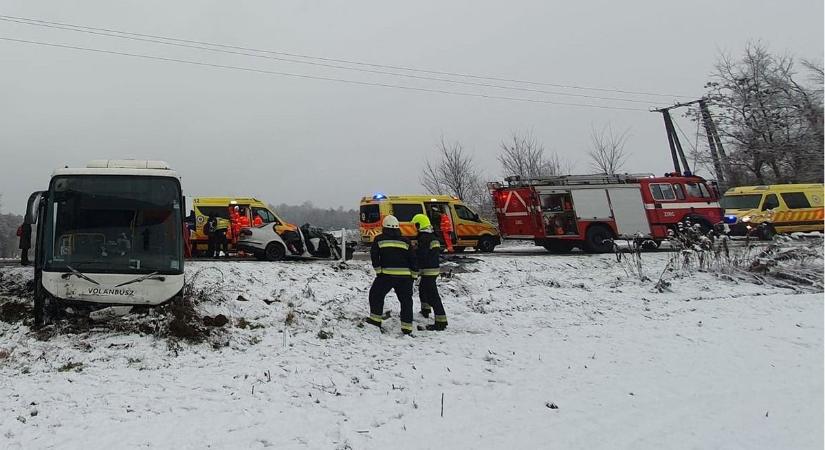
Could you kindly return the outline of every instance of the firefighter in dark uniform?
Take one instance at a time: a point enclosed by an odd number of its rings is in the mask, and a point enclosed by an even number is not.
[[[420,276],[419,293],[421,304],[421,314],[425,317],[429,317],[431,307],[435,314],[435,324],[427,325],[425,329],[440,331],[446,329],[448,323],[446,314],[438,291],[436,282],[440,274],[440,255],[442,248],[440,242],[433,229],[429,218],[423,214],[418,214],[411,219],[418,231],[417,244],[417,262]]]
[[[389,215],[384,218],[382,225],[382,233],[374,239],[370,251],[372,263],[377,275],[369,291],[370,315],[365,321],[370,324],[381,327],[383,319],[383,309],[385,296],[393,289],[399,300],[401,307],[400,319],[402,332],[408,335],[412,333],[413,325],[413,280],[417,276],[415,256],[409,241],[401,235],[399,223],[396,217]]]

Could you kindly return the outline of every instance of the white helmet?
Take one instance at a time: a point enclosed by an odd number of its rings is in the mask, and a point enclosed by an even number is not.
[[[383,220],[382,225],[384,228],[395,229],[399,229],[400,227],[398,219],[395,216],[391,215],[387,215]]]

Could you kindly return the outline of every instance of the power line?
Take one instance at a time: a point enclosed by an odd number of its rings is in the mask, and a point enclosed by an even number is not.
[[[145,38],[161,39],[169,41],[191,44],[205,45],[227,49],[248,51],[300,58],[362,66],[446,76],[460,77],[464,78],[554,87],[569,89],[620,93],[625,94],[672,98],[691,97],[683,95],[627,90],[535,81],[496,77],[457,72],[422,69],[412,67],[372,63],[343,59],[330,58],[278,51],[258,49],[247,47],[168,37],[122,31],[113,29],[74,25],[66,23],[49,21],[15,16],[0,15],[0,18],[58,26],[80,28],[102,32],[114,33]]]
[[[104,54],[108,54],[168,62],[173,62],[192,65],[282,76],[287,77],[331,81],[356,85],[390,88],[412,91],[424,92],[481,98],[532,103],[547,104],[562,106],[585,107],[603,109],[647,112],[647,109],[602,105],[573,103],[536,99],[503,96],[469,92],[455,91],[399,85],[395,84],[362,81],[295,73],[275,71],[238,66],[227,65],[141,54],[107,50],[46,42],[18,39],[0,36],[0,40],[21,43],[83,51]]]
[[[570,93],[487,83],[483,83],[425,76],[399,73],[345,66],[333,64],[313,62],[260,54],[214,48],[199,45],[195,45],[159,40],[167,38],[144,38],[106,32],[93,31],[81,26],[71,25],[65,26],[31,22],[23,20],[11,19],[0,16],[0,21],[57,29],[130,40],[216,52],[237,55],[269,59],[285,62],[346,70],[431,81],[436,81],[456,84],[527,92],[553,95],[574,97],[610,101],[650,104],[650,101],[646,100],[598,96],[594,95]]]

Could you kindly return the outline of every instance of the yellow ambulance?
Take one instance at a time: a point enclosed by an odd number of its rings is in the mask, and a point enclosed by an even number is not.
[[[412,238],[416,235],[416,230],[410,219],[417,214],[426,214],[431,220],[436,232],[439,232],[440,214],[448,210],[453,226],[455,242],[454,246],[456,253],[470,247],[482,252],[491,252],[501,241],[498,229],[490,222],[480,218],[478,214],[456,197],[443,195],[412,195],[388,196],[380,193],[369,197],[363,197],[360,202],[359,228],[362,244],[367,245],[371,244],[374,238],[381,233],[383,217],[393,215],[399,220],[402,235]]]
[[[733,235],[747,235],[757,233],[761,238],[770,239],[777,233],[804,232],[823,232],[825,215],[823,208],[823,197],[825,197],[825,189],[822,184],[782,184],[777,185],[743,186],[729,189],[721,200],[721,205],[724,209],[724,223]]]
[[[264,223],[276,223],[276,233],[287,231],[296,231],[298,227],[285,221],[269,208],[267,204],[255,198],[247,197],[195,197],[192,202],[193,210],[195,214],[195,229],[190,238],[194,255],[208,250],[208,236],[204,233],[203,229],[210,215],[214,215],[219,223],[219,228],[229,228],[229,208],[237,206],[246,213],[250,223],[254,223],[255,216],[259,216]]]

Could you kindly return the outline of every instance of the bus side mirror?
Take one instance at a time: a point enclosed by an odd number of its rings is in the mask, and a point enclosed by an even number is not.
[[[28,201],[26,213],[24,219],[24,223],[29,225],[36,224],[38,220],[40,203],[46,196],[46,191],[38,191],[31,194]]]

